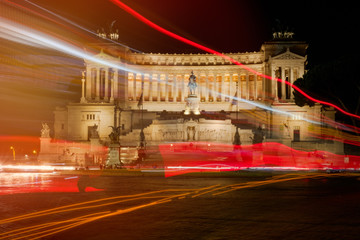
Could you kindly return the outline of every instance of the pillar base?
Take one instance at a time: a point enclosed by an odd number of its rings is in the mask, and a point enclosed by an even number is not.
[[[195,95],[190,95],[185,99],[186,103],[184,115],[188,115],[192,113],[196,115],[200,115],[199,104],[200,99]]]
[[[116,165],[120,165],[120,151],[119,153],[120,148],[120,144],[116,143],[111,143],[109,146],[108,158],[107,158],[106,162],[106,166],[108,167],[112,166],[113,167]]]
[[[87,99],[86,101],[85,97],[83,97],[80,99],[80,103],[87,103]]]

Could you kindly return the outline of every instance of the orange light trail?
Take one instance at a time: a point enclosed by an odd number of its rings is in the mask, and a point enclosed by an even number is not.
[[[77,206],[95,203],[103,201],[115,200],[121,198],[126,198],[125,201],[133,201],[156,198],[158,199],[147,203],[142,203],[132,206],[114,211],[104,210],[59,221],[55,221],[49,222],[47,217],[44,218],[45,223],[28,226],[16,229],[6,232],[0,233],[0,239],[38,239],[74,228],[78,226],[102,219],[119,215],[142,209],[148,207],[170,202],[174,199],[191,199],[202,196],[206,194],[211,194],[212,196],[216,196],[238,190],[248,188],[259,187],[264,185],[296,180],[315,178],[324,178],[344,176],[358,176],[355,174],[342,174],[344,173],[334,174],[302,173],[301,174],[291,173],[273,177],[269,179],[257,181],[244,182],[222,186],[218,184],[196,189],[170,189],[154,191],[143,193],[124,196],[120,196],[105,198],[77,203],[55,208],[49,209],[34,213],[22,215],[17,217],[5,219],[0,221],[0,224],[24,220],[31,218],[39,217],[51,214],[59,213],[61,208],[65,211],[76,211],[80,209]],[[96,205],[93,207],[103,207],[110,204],[116,204],[120,201],[112,201],[107,204],[101,205]],[[163,193],[170,193],[169,195],[163,195]],[[155,195],[159,193],[162,195]],[[150,195],[155,194],[154,197]]]
[[[17,229],[2,233],[0,233],[0,239],[10,238],[13,239],[27,239],[31,237],[31,239],[37,239],[76,227],[84,224],[104,218],[126,213],[147,207],[169,202],[176,198],[179,199],[183,199],[190,194],[199,192],[216,186],[217,185],[196,189],[171,189],[161,190],[138,194],[123,196],[119,196],[88,201],[64,206],[41,211],[12,218],[5,219],[0,222],[1,224],[29,219],[62,212],[75,211],[98,207],[103,207],[108,205],[112,205],[127,201],[133,201],[156,198],[157,200],[151,202],[113,211],[102,211],[77,217],[61,221],[47,222],[47,223],[30,226]],[[126,198],[125,200],[117,201],[113,201],[108,203],[79,208],[78,205],[85,205],[97,202],[113,200],[113,199]],[[170,193],[172,192],[181,192],[174,194],[166,195],[144,196],[147,195],[162,193]],[[59,225],[64,223],[64,225],[53,228],[53,226]]]

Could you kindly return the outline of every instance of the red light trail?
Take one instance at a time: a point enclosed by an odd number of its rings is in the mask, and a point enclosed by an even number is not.
[[[325,105],[333,107],[343,113],[351,117],[355,118],[360,119],[360,116],[346,111],[342,109],[336,105],[328,102],[316,99],[310,96],[296,86],[290,83],[279,78],[275,78],[261,73],[256,71],[229,57],[221,53],[209,48],[178,35],[165,29],[146,18],[119,0],[110,0],[110,1],[124,10],[133,16],[147,25],[160,32],[173,38],[192,46],[204,51],[221,57],[233,63],[250,72],[267,79],[284,83],[291,87],[300,93],[305,97],[315,102]]]
[[[237,146],[224,144],[218,144],[212,143],[210,148],[206,142],[198,142],[196,143],[176,143],[159,145],[159,150],[163,158],[165,171],[165,177],[169,177],[181,174],[200,172],[213,172],[236,171],[247,169],[293,170],[354,170],[359,168],[360,164],[360,157],[352,155],[338,155],[327,151],[315,150],[310,152],[306,151],[297,150],[282,144],[273,142],[269,142],[258,144]]]

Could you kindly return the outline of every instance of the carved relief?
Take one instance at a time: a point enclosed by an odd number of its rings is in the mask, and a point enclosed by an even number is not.
[[[188,126],[187,129],[187,139],[188,141],[192,141],[195,140],[195,135],[196,131],[195,130],[195,126]]]

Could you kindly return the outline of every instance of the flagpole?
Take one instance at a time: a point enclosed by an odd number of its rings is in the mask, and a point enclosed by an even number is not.
[[[238,101],[236,101],[236,115],[237,129],[238,127]],[[237,82],[236,80],[236,94],[238,91],[238,86],[239,78]],[[238,93],[236,96],[237,98]]]
[[[236,92],[232,102],[232,104],[233,106],[236,102],[236,125],[235,123],[236,128],[236,132],[235,132],[233,144],[236,149],[241,145],[241,143],[239,131],[238,128],[239,130],[238,124],[239,126],[238,119],[238,87],[238,80],[236,83]],[[241,97],[241,92],[240,95]]]

